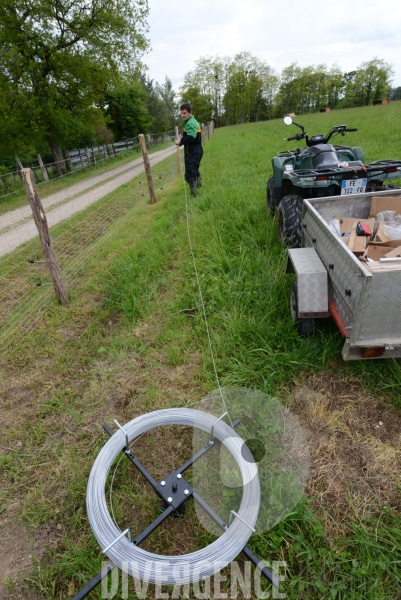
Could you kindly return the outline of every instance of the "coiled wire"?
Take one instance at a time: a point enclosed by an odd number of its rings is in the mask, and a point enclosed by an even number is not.
[[[107,551],[107,555],[114,564],[135,578],[162,585],[187,584],[203,580],[229,564],[243,549],[252,533],[258,516],[260,501],[260,488],[257,468],[242,438],[229,426],[221,420],[217,421],[215,415],[189,408],[171,408],[148,413],[137,418],[123,426],[130,442],[138,436],[156,427],[168,425],[181,425],[194,427],[210,433],[214,425],[213,435],[226,446],[237,462],[243,481],[243,494],[240,507],[231,524],[219,538],[207,547],[193,553],[177,556],[167,556],[150,553],[132,543],[124,536]],[[108,474],[115,459],[126,445],[125,435],[120,429],[108,441],[98,455],[91,471],[88,483],[86,501],[89,521],[94,534],[102,549],[107,548],[122,533],[110,516],[106,502],[105,489]]]

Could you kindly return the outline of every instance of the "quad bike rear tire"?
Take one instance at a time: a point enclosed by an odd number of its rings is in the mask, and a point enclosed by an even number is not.
[[[302,337],[309,337],[313,335],[315,328],[315,320],[312,318],[300,318],[298,311],[298,299],[297,282],[295,281],[292,285],[290,299],[290,309],[292,318],[297,329],[298,334]]]
[[[277,212],[279,232],[281,240],[290,248],[296,248],[301,247],[302,221],[302,216],[303,198],[298,195],[288,195],[281,199]]]
[[[267,202],[267,211],[274,215],[276,213],[277,207],[275,204],[274,199],[274,177],[268,179],[267,186],[266,200]]]

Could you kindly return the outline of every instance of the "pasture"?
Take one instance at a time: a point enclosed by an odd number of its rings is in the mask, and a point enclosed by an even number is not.
[[[279,590],[291,599],[385,599],[398,597],[401,574],[401,483],[400,479],[401,429],[401,365],[395,360],[343,363],[340,353],[342,338],[331,320],[321,320],[312,339],[299,339],[288,311],[291,277],[285,275],[286,251],[278,239],[277,223],[266,211],[266,181],[271,175],[270,157],[293,144],[281,141],[297,131],[278,120],[220,129],[206,145],[201,171],[205,185],[190,203],[190,227],[220,383],[255,388],[280,399],[299,418],[310,446],[311,472],[304,498],[286,519],[269,532],[252,537],[248,545],[262,560],[287,562],[286,578]],[[96,456],[106,439],[100,423],[125,422],[143,413],[165,407],[196,406],[203,396],[217,387],[212,364],[188,244],[183,181],[178,179],[164,190],[157,205],[144,205],[129,217],[88,263],[82,265],[68,308],[52,304],[36,331],[14,346],[12,353],[0,362],[1,471],[0,516],[1,556],[25,556],[22,568],[13,569],[4,558],[0,571],[5,598],[69,598],[100,570],[102,555],[87,522],[85,507],[86,482]],[[333,125],[344,124],[359,129],[337,143],[363,146],[366,162],[384,158],[401,158],[399,131],[401,101],[388,105],[296,117],[310,135],[327,132]],[[158,503],[136,474],[123,463],[115,479],[118,523],[139,530],[158,514]],[[133,448],[156,478],[186,459],[191,448],[190,433],[173,427],[167,432],[144,436]],[[146,540],[146,549],[165,554],[188,553],[212,541],[188,506],[186,519],[168,521]],[[137,598],[133,587],[128,598]],[[156,597],[153,587],[147,597]],[[91,596],[100,599],[100,589]]]

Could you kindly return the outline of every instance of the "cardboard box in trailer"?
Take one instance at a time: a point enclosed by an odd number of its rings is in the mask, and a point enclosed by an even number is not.
[[[288,250],[287,272],[295,272],[297,276],[291,292],[292,313],[301,335],[311,335],[315,318],[332,316],[345,340],[342,352],[344,360],[376,358],[401,357],[401,189],[356,195],[351,197],[337,196],[304,200],[303,213],[302,248]]]

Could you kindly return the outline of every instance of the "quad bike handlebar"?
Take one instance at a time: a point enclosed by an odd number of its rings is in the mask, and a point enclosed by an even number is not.
[[[299,133],[292,137],[284,138],[285,141],[289,141],[305,139],[308,147],[313,146],[319,144],[327,144],[332,137],[339,134],[343,135],[347,132],[356,132],[358,128],[349,128],[345,125],[334,126],[325,137],[323,134],[322,134],[309,138],[308,134],[305,131],[303,126],[293,121],[287,114],[283,121],[288,125],[293,124],[302,129],[302,133]]]
[[[287,138],[284,138],[285,141],[289,141],[298,140],[298,141],[302,139],[307,138],[307,134],[305,133],[299,133],[295,135],[295,136]]]

